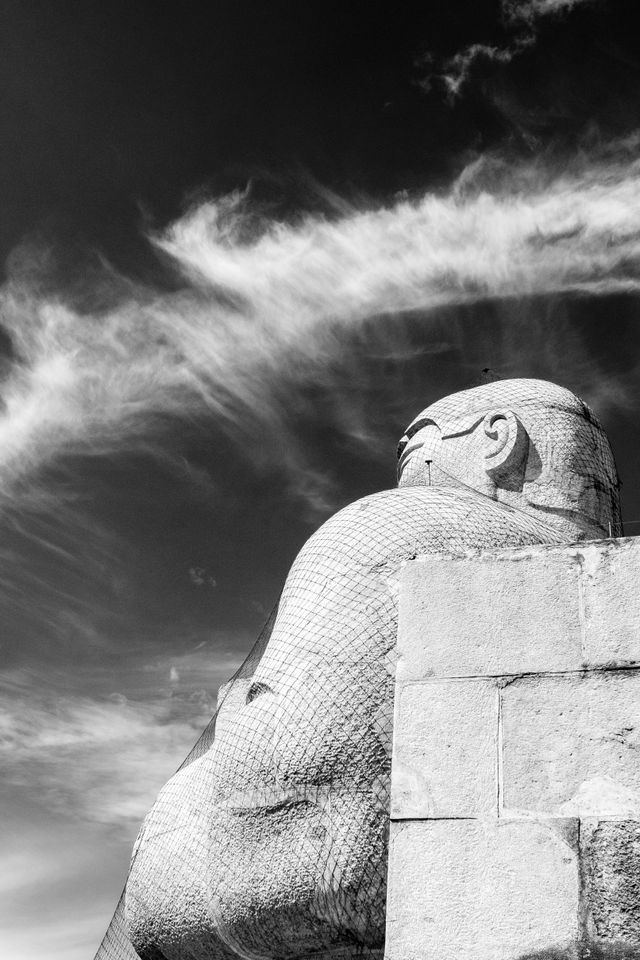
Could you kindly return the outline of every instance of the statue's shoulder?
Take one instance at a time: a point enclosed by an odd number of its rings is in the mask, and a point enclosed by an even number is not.
[[[304,545],[298,559],[307,561],[312,554],[316,557],[352,559],[392,554],[418,549],[429,550],[446,541],[452,523],[459,527],[476,506],[477,495],[473,498],[458,489],[414,486],[391,489],[366,496],[344,507],[326,521]]]
[[[403,514],[417,511],[421,514],[449,507],[465,497],[465,492],[455,488],[420,486],[415,485],[389,489],[368,495],[345,506],[325,522],[324,526],[343,522],[347,520],[366,523],[380,516],[388,514]]]
[[[296,559],[303,565],[310,562],[323,564],[373,562],[394,557],[401,558],[417,553],[438,553],[449,555],[463,551],[508,545],[553,542],[556,536],[544,522],[504,504],[495,501],[471,489],[455,487],[406,486],[369,495],[346,506],[326,521],[306,543]]]

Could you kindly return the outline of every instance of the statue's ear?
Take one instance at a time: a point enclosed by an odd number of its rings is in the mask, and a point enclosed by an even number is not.
[[[484,417],[482,428],[484,434],[485,470],[497,486],[507,489],[521,489],[526,465],[529,443],[529,438],[526,430],[520,420],[510,409],[493,410]]]

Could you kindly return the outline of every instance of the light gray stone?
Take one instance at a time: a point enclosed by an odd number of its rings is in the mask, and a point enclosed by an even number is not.
[[[577,847],[578,827],[576,820],[482,822],[475,820],[417,821],[392,824],[390,847],[390,883],[387,911],[387,937],[385,960],[517,960],[544,951],[566,951],[565,957],[577,956],[580,881]]]
[[[505,550],[502,557],[444,560],[424,557],[403,571],[399,627],[399,660],[398,673],[400,680],[420,679],[432,676],[447,677],[499,675],[543,671],[564,671],[582,668],[582,618],[580,606],[579,561],[570,553],[554,550]]]
[[[640,810],[640,764],[637,757],[640,744],[640,673],[632,670],[559,676],[543,676],[518,679],[505,687],[502,693],[502,734],[503,738],[502,793],[505,812],[523,811],[555,815],[578,815],[582,812],[589,814],[598,805],[603,783],[618,799],[627,816],[630,808]]]
[[[638,621],[638,601],[640,594],[640,553],[637,548],[637,540],[625,539],[586,544],[580,551],[585,609],[585,659],[589,664],[599,666],[617,666],[640,665],[640,625]]]
[[[477,817],[497,814],[498,687],[492,680],[473,679],[469,680],[447,680],[406,684],[399,690],[396,703],[391,810],[391,818]]]

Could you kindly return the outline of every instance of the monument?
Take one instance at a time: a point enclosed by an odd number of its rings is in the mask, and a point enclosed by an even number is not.
[[[473,581],[474,559],[487,551],[567,544],[618,536],[621,532],[617,473],[607,437],[590,409],[569,391],[541,380],[500,380],[445,398],[423,411],[409,426],[398,447],[398,488],[360,499],[331,518],[307,541],[291,568],[276,611],[247,668],[222,693],[214,733],[166,785],[144,822],[136,844],[119,921],[123,928],[106,936],[98,958],[138,956],[144,960],[295,960],[384,956],[385,942],[393,721],[399,598],[404,570],[426,558],[436,563],[464,559]],[[394,776],[396,803],[408,802],[408,819],[422,816],[414,782]],[[446,607],[447,581],[437,576],[434,585]],[[492,610],[492,597],[484,595],[481,604]],[[491,659],[490,638],[481,655]],[[402,915],[392,897],[395,923]]]

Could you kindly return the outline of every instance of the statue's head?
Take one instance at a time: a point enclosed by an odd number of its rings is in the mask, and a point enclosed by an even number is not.
[[[544,519],[566,533],[568,540],[617,536],[621,533],[618,477],[610,445],[600,423],[588,406],[571,392],[549,382],[531,379],[498,380],[445,397],[423,410],[409,425],[398,447],[398,485],[467,486],[483,494]]]

